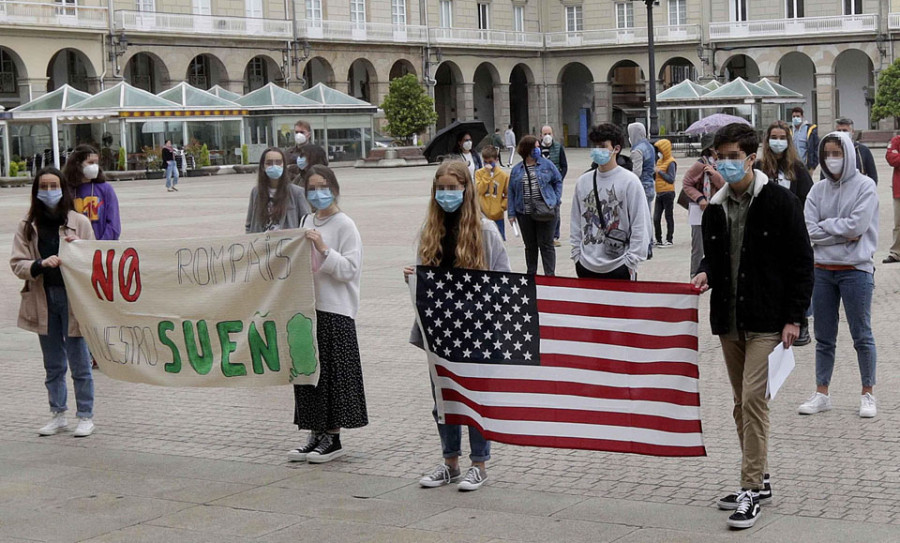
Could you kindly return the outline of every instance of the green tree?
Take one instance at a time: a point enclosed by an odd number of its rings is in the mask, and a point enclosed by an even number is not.
[[[409,142],[413,134],[419,133],[437,121],[437,114],[434,110],[434,100],[428,96],[424,89],[419,83],[415,75],[409,74],[391,81],[388,94],[381,106],[388,121],[386,129],[393,137]]]
[[[900,117],[900,59],[896,59],[891,65],[881,72],[878,83],[878,88],[874,105],[871,114],[873,122],[892,116]]]

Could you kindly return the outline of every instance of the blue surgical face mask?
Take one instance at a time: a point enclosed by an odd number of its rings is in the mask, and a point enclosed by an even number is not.
[[[435,191],[435,199],[444,211],[448,213],[453,213],[462,205],[463,201],[464,190],[444,190],[440,189]]]
[[[62,189],[55,189],[51,190],[39,190],[36,197],[48,208],[52,210],[56,208],[62,197]]]
[[[309,189],[307,192],[307,200],[309,201],[310,205],[319,210],[329,208],[334,200],[334,198],[330,188],[324,187],[325,188],[313,189]]]
[[[535,147],[532,151],[532,157],[536,160],[540,159],[542,156],[541,150],[539,148]]]
[[[744,160],[719,159],[716,164],[716,168],[726,182],[730,184],[739,182],[743,179],[747,172],[744,168]]]
[[[300,156],[302,157],[297,157],[296,162],[298,168],[302,170],[306,168],[307,164],[307,159],[308,158]]]
[[[795,126],[799,126],[801,125],[803,121],[802,117],[793,117],[792,120],[792,124]]]
[[[593,148],[591,151],[591,157],[592,161],[600,166],[606,165],[611,159],[612,153],[609,149],[605,148]]]
[[[779,154],[784,152],[788,146],[788,140],[769,139],[768,141],[769,147],[772,151]]]
[[[273,165],[265,168],[265,172],[267,176],[271,179],[281,179],[283,172],[283,167],[279,165]]]

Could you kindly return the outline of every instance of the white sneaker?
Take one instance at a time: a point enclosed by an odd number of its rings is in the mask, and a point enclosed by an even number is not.
[[[829,395],[826,395],[816,391],[808,400],[799,406],[798,411],[799,414],[810,415],[825,411],[828,411],[832,409],[832,403]]]
[[[76,429],[73,434],[74,437],[85,437],[90,436],[93,432],[95,427],[93,423],[91,418],[83,418],[79,417],[79,421]]]
[[[867,393],[861,396],[861,400],[859,412],[859,416],[863,418],[872,418],[876,416],[876,399],[871,393]]]
[[[68,425],[65,412],[57,412],[59,413],[54,413],[52,419],[44,426],[38,430],[39,435],[44,436],[50,436],[66,429]]]

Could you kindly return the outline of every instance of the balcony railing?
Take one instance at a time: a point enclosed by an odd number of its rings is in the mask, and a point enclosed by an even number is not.
[[[888,26],[890,30],[900,30],[900,13],[890,13],[889,15]]]
[[[459,28],[429,28],[430,41],[437,44],[505,47],[524,48],[544,48],[544,36],[540,33],[493,30],[464,29]]]
[[[851,15],[820,17],[811,17],[716,23],[709,23],[709,35],[711,41],[717,41],[748,38],[778,38],[783,39],[793,37],[823,35],[827,36],[851,33],[876,33],[878,29],[878,14],[863,14],[861,15]]]
[[[107,28],[107,8],[69,5],[63,5],[59,3],[41,3],[0,1],[0,25],[20,25],[58,27],[73,27],[102,30]]]
[[[557,48],[591,46],[607,46],[639,44],[647,43],[647,29],[643,27],[634,27],[632,28],[593,30],[578,32],[554,32],[545,34],[547,48]],[[659,42],[698,42],[701,38],[699,25],[676,25],[672,26],[658,26],[654,28],[654,41]]]
[[[117,30],[124,30],[134,32],[223,35],[256,39],[291,39],[293,35],[290,21],[286,20],[185,14],[131,11],[115,11],[115,21]]]
[[[302,38],[331,41],[364,41],[394,43],[426,43],[426,27],[413,25],[397,25],[385,23],[359,23],[347,21],[321,20],[307,20],[298,21],[298,36]]]

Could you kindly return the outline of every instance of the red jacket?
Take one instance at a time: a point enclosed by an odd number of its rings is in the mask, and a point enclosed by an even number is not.
[[[892,138],[887,149],[886,156],[887,163],[894,168],[892,182],[893,198],[900,199],[900,135],[899,135]]]

